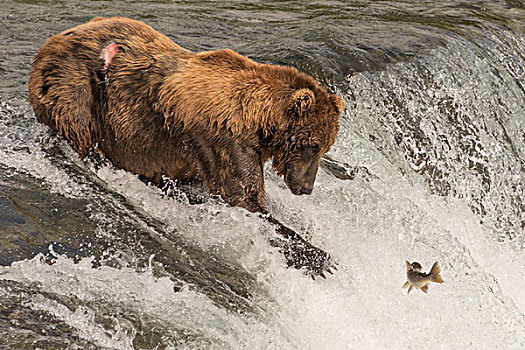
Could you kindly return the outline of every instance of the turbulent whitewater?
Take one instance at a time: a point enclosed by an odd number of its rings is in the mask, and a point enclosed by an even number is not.
[[[303,6],[301,2],[269,3],[146,3],[82,2],[42,4],[9,1],[1,11],[0,97],[0,349],[422,349],[520,349],[525,347],[525,63],[524,6],[519,2],[469,3],[458,1],[437,5],[431,2],[322,2]],[[311,196],[294,196],[266,164],[267,206],[278,218],[333,255],[339,266],[335,275],[313,281],[300,271],[287,268],[283,256],[267,242],[275,233],[273,227],[249,212],[211,200],[192,206],[176,187],[169,193],[139,180],[136,176],[95,159],[83,160],[47,127],[38,124],[28,103],[25,89],[30,62],[45,37],[97,15],[117,14],[143,19],[184,46],[198,51],[229,47],[259,61],[296,65],[345,98],[347,106],[338,139],[322,164]],[[444,284],[432,284],[427,295],[416,289],[406,296],[406,260],[419,262],[427,272],[435,261],[440,262]]]

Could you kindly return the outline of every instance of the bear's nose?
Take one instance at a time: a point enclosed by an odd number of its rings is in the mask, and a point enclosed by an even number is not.
[[[307,195],[311,194],[312,190],[312,187],[308,186],[302,186],[300,190],[299,189],[299,193],[300,195],[307,194]]]

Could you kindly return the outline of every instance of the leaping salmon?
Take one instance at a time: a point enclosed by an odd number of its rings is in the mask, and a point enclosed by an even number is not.
[[[421,271],[422,267],[418,262],[412,262],[406,261],[407,272],[407,276],[408,280],[404,283],[403,288],[408,288],[408,295],[411,291],[413,287],[421,290],[426,293],[428,293],[429,285],[431,282],[438,283],[445,283],[440,274],[440,268],[437,260],[433,265],[429,273],[425,273]]]

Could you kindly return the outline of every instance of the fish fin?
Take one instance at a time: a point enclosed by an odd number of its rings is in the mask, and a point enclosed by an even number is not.
[[[410,284],[409,281],[407,281],[403,284],[402,288],[406,288],[409,287]]]
[[[440,271],[439,263],[436,261],[432,267],[432,268],[429,274],[431,278],[431,281],[437,283],[444,283],[444,281],[441,276],[440,274],[441,270]]]
[[[410,285],[407,292],[407,295],[410,293],[413,288],[413,287],[414,286]]]
[[[421,290],[426,293],[428,293],[429,286],[427,283],[427,285],[420,287],[420,291]]]
[[[411,268],[412,267],[410,262],[408,261],[406,261],[406,266],[407,268]]]

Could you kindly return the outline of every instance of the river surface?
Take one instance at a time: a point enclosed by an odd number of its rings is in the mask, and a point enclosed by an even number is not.
[[[525,17],[524,1],[116,1],[85,1],[3,0],[0,5],[0,349],[499,349],[525,349]],[[32,59],[47,37],[98,16],[118,15],[143,20],[187,49],[197,51],[230,48],[259,62],[290,65],[310,74],[331,91],[343,96],[347,105],[336,144],[323,160],[312,196],[294,196],[266,164],[267,207],[276,217],[333,255],[340,269],[332,276],[314,281],[300,271],[287,268],[283,256],[268,243],[275,229],[257,216],[212,200],[192,206],[177,189],[170,195],[107,163],[80,159],[64,140],[37,121],[27,101],[27,80]],[[406,279],[405,260],[419,261],[427,272],[434,261],[440,261],[444,284],[432,285],[428,295],[416,290],[409,295],[401,288]]]

